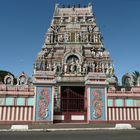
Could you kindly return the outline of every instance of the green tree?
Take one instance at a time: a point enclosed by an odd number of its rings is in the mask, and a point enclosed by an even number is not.
[[[133,84],[135,87],[138,83],[137,84],[138,81],[139,76],[140,78],[140,72],[138,71],[134,71],[132,74],[133,80]]]
[[[8,73],[14,77],[14,75],[10,72],[4,70],[0,70],[0,82],[4,83],[4,78],[7,74],[8,76]]]

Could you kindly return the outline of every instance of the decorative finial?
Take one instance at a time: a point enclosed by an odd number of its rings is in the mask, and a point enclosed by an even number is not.
[[[59,5],[57,2],[55,5],[55,9],[57,9]]]
[[[92,6],[92,5],[91,1],[88,5],[88,7]]]

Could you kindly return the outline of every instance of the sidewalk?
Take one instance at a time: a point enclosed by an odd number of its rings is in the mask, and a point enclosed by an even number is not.
[[[74,124],[64,123],[58,123],[54,124],[29,124],[28,126],[28,130],[31,131],[58,131],[62,130],[60,131],[69,130],[111,130],[115,129],[116,124],[115,123],[113,124],[108,123],[94,124],[85,124],[79,123],[75,124],[74,122]],[[0,131],[5,130],[9,131],[11,129],[11,125],[0,125]],[[131,124],[133,128],[140,129],[140,123],[134,123],[136,124]]]
[[[115,127],[115,124],[80,124],[82,123],[75,124],[61,123],[57,123],[55,124],[43,124],[39,125],[37,124],[29,125],[29,129],[63,129],[78,128],[110,128]]]

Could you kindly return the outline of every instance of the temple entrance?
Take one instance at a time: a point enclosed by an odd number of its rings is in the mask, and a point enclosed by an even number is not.
[[[65,123],[74,122],[85,122],[87,117],[86,114],[87,116],[87,101],[85,91],[85,87],[83,86],[61,86],[61,91],[60,89],[61,93],[60,108],[61,108],[59,113],[57,113],[57,118],[59,114],[60,116],[61,114],[61,118],[59,115],[59,122],[67,122]]]

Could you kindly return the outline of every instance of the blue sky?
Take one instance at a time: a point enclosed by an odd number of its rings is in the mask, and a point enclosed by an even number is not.
[[[127,72],[131,72],[135,70],[140,70],[140,34],[140,0],[78,0],[71,0],[69,3],[68,0],[0,0],[0,70],[7,70],[11,72],[16,76],[17,76],[23,71],[27,73],[30,77],[32,74],[32,67],[37,55],[41,48],[44,42],[44,38],[51,21],[54,9],[55,3],[69,5],[77,4],[86,5],[90,2],[94,3],[93,4],[93,11],[95,14],[97,23],[101,30],[104,40],[105,48],[109,51],[114,63],[115,67],[115,72],[120,80],[123,74]]]

